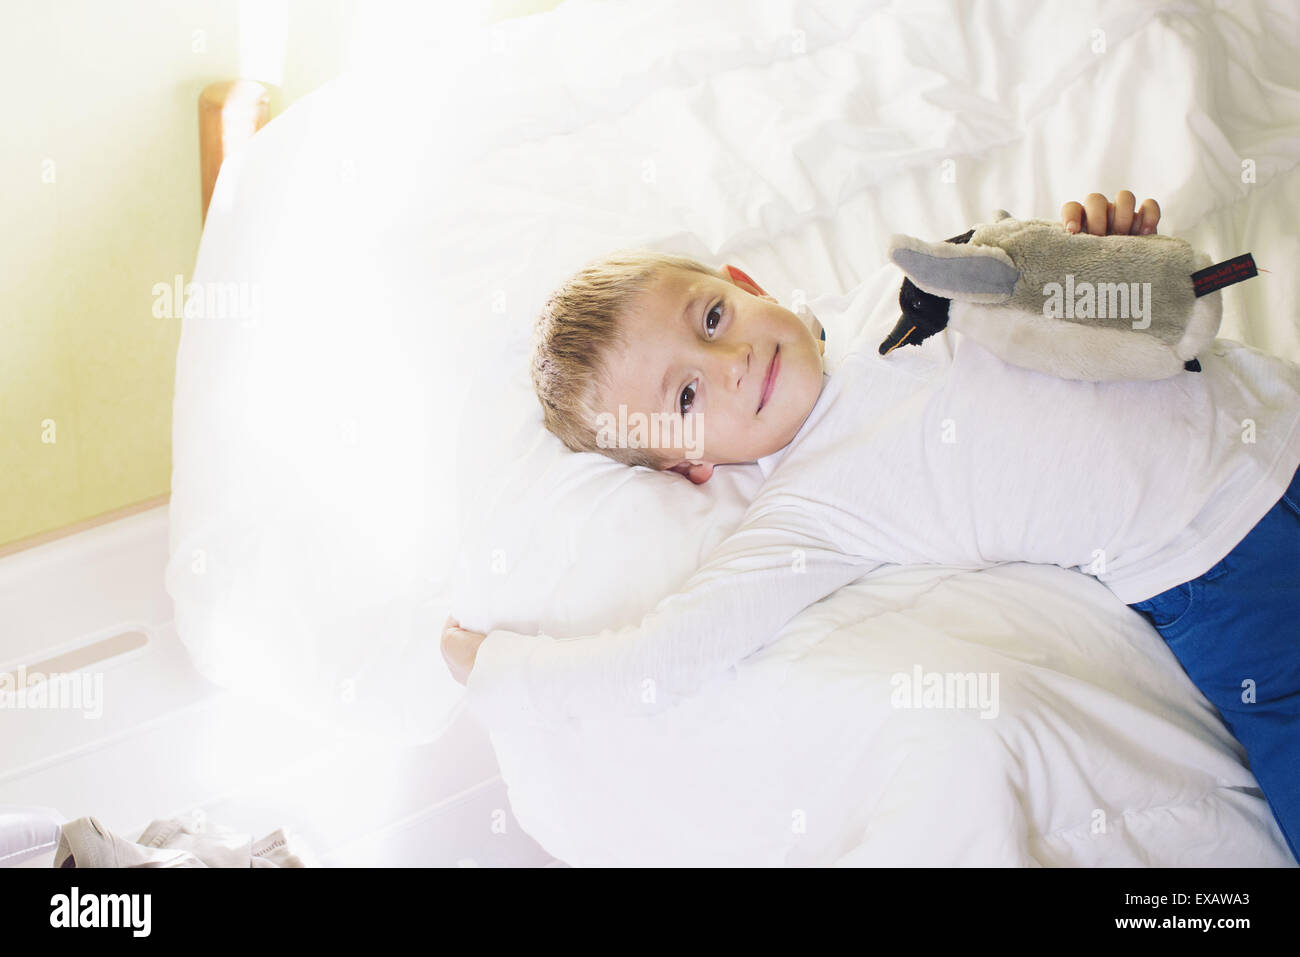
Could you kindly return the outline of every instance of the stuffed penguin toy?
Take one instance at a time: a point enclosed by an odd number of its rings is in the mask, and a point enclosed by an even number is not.
[[[891,238],[890,257],[906,274],[900,294],[901,319],[878,349],[883,356],[900,346],[917,344],[949,325],[1009,363],[1062,378],[1088,381],[1155,380],[1201,369],[1196,357],[1216,338],[1222,315],[1221,294],[1217,290],[1204,293],[1192,275],[1209,266],[1211,259],[1180,239],[1166,236],[1098,236],[1068,233],[1062,224],[1043,220],[1016,220],[1000,209],[992,221],[939,244],[900,235]]]

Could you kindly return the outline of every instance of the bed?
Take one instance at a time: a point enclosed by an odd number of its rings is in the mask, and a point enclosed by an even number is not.
[[[202,673],[221,684],[267,695],[333,725],[415,742],[437,736],[468,705],[437,655],[438,628],[451,610],[469,627],[581,635],[635,620],[681,583],[737,521],[762,480],[755,465],[732,467],[706,486],[565,451],[543,428],[526,370],[531,318],[551,287],[591,256],[634,245],[740,265],[785,304],[805,300],[828,328],[828,356],[864,331],[889,331],[900,274],[884,260],[889,233],[950,237],[1002,207],[1019,216],[1054,217],[1063,201],[1127,187],[1162,202],[1162,227],[1221,259],[1249,250],[1269,274],[1225,291],[1222,336],[1300,361],[1294,209],[1300,208],[1300,83],[1294,70],[1300,15],[1285,3],[746,3],[625,5],[569,0],[554,11],[465,34],[425,63],[341,78],[290,108],[222,168],[194,273],[198,287],[243,282],[257,308],[186,316],[177,366],[169,587],[181,637]],[[675,707],[652,716],[489,731],[516,819],[552,855],[574,866],[672,865],[1295,866],[1237,745],[1150,626],[1093,579],[1059,567],[1013,563],[976,571],[935,566],[882,568],[804,611],[771,644]],[[997,708],[895,708],[890,696],[932,674],[997,675]]]

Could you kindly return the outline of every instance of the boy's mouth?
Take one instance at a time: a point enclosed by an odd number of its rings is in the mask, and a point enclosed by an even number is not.
[[[760,399],[757,412],[761,412],[762,408],[766,405],[774,389],[776,380],[779,370],[779,343],[775,350],[767,371],[760,395]]]

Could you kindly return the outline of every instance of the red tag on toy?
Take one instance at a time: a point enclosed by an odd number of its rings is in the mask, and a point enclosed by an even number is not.
[[[1247,253],[1234,258],[1202,269],[1192,274],[1195,294],[1198,298],[1226,286],[1256,276],[1258,272],[1251,254]]]

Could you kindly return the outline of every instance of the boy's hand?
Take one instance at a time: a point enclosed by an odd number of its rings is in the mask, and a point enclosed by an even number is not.
[[[1135,211],[1135,198],[1132,192],[1124,190],[1118,194],[1114,203],[1110,203],[1105,196],[1099,193],[1089,194],[1082,204],[1073,201],[1065,203],[1061,211],[1061,220],[1070,233],[1085,231],[1093,235],[1146,235],[1155,234],[1161,211],[1155,200],[1149,198],[1144,200],[1140,208]]]
[[[450,615],[445,622],[441,640],[441,652],[455,680],[465,686],[474,666],[478,649],[485,638],[485,634],[462,629]]]

